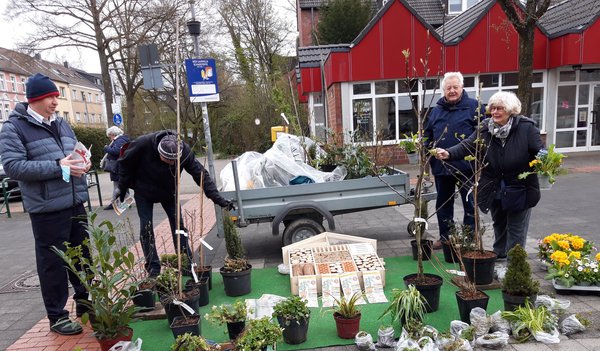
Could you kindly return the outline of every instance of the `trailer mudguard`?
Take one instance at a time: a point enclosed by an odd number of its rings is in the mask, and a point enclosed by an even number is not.
[[[310,209],[315,211],[322,215],[326,219],[328,223],[329,230],[335,230],[335,224],[333,216],[330,212],[317,202],[309,201],[298,201],[286,204],[283,208],[274,218],[272,222],[272,235],[279,235],[279,226],[280,224],[292,210],[301,209]]]

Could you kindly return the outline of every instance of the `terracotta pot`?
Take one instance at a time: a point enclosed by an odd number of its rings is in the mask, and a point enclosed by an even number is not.
[[[336,322],[337,333],[340,338],[347,339],[353,339],[358,332],[360,328],[360,324],[361,314],[356,317],[352,318],[344,318],[336,312],[333,316]]]
[[[120,341],[131,341],[132,339],[133,333],[133,329],[127,327],[127,335],[121,335],[113,339],[97,339],[98,342],[102,351],[109,351],[111,347],[118,343]]]

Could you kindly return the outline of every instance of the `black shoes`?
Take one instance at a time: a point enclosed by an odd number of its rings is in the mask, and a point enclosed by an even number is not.
[[[105,209],[103,210],[113,210],[113,206],[112,203],[107,206],[103,208]]]
[[[86,305],[82,303],[77,303],[76,306],[76,315],[77,317],[81,317],[84,313],[89,312],[90,312],[91,309]]]
[[[71,321],[68,317],[64,317],[53,323],[51,320],[50,325],[50,329],[51,331],[61,335],[74,335],[82,333],[83,329],[81,325],[77,322]]]

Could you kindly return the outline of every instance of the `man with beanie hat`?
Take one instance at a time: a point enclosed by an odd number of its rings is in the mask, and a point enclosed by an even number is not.
[[[41,291],[50,324],[50,330],[64,336],[82,333],[82,327],[77,322],[69,320],[69,312],[65,308],[69,293],[68,286],[69,280],[73,286],[76,305],[76,314],[79,316],[85,312],[85,305],[78,302],[88,298],[88,293],[74,274],[65,268],[64,263],[50,248],[55,247],[65,251],[65,241],[72,246],[81,245],[88,236],[86,230],[86,213],[83,203],[88,200],[87,184],[84,175],[92,164],[82,164],[80,159],[72,159],[71,155],[77,142],[76,136],[66,121],[55,115],[59,93],[57,87],[48,77],[38,73],[31,77],[26,83],[26,94],[28,103],[18,103],[0,130],[0,151],[4,168],[9,177],[19,181],[24,208],[30,215],[35,243],[35,254]],[[63,168],[69,170],[70,178],[68,182],[63,179]],[[84,255],[90,256],[83,245]]]
[[[144,135],[132,141],[119,162],[119,191],[122,202],[129,187],[133,189],[136,206],[140,220],[140,240],[145,258],[145,268],[151,277],[157,276],[161,271],[160,261],[157,253],[153,229],[153,207],[154,203],[160,203],[168,217],[173,238],[174,248],[177,244],[176,229],[176,197],[177,193],[176,174],[176,162],[179,157],[181,167],[180,171],[186,170],[198,185],[202,185],[204,193],[216,204],[229,209],[234,208],[231,202],[221,197],[207,170],[196,159],[190,147],[185,143],[178,141],[177,136],[174,132],[165,130]],[[187,237],[182,235],[180,239],[181,245],[181,252],[185,253],[191,258],[191,253],[187,243]],[[185,231],[180,208],[180,228]]]

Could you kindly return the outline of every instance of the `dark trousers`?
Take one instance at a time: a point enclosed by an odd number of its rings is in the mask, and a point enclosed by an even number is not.
[[[64,242],[69,242],[71,246],[81,245],[88,236],[86,230],[87,218],[83,203],[72,208],[49,213],[30,214],[35,242],[36,262],[42,296],[49,321],[54,323],[61,318],[68,317],[69,313],[65,308],[68,297],[68,282],[70,281],[74,289],[74,300],[87,299],[88,293],[75,274],[66,269],[64,262],[58,255],[51,250],[52,246],[65,251]],[[84,255],[90,258],[88,247],[82,246]]]
[[[500,257],[505,257],[508,251],[513,248],[516,244],[520,244],[525,249],[526,242],[531,210],[531,208],[521,211],[506,211],[502,209],[501,202],[500,200],[494,200],[490,209],[491,215],[492,216],[495,239],[493,246],[493,251]]]
[[[137,210],[140,220],[140,240],[145,258],[145,270],[152,276],[158,275],[161,271],[160,260],[156,248],[155,236],[153,229],[153,206],[155,202],[144,197],[135,192],[134,194]],[[175,234],[176,226],[176,207],[175,198],[159,201],[167,216],[169,221],[174,247],[177,248],[177,235]],[[191,252],[188,245],[187,237],[181,235],[180,241],[181,247],[181,252],[186,254],[191,258]],[[185,231],[181,209],[180,208],[180,229]]]
[[[458,185],[464,211],[463,225],[468,225],[474,228],[474,208],[472,195],[467,196],[470,187],[468,181],[462,181],[470,178],[470,174],[459,178],[451,176],[434,176],[437,194],[436,205],[436,213],[438,221],[441,240],[447,240],[451,228],[454,224],[454,197],[456,190]]]

